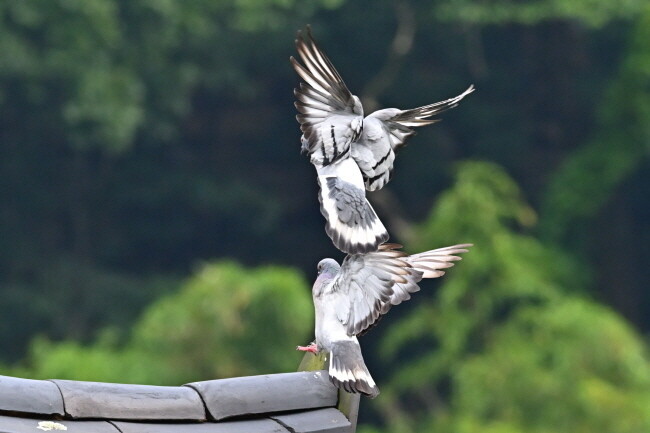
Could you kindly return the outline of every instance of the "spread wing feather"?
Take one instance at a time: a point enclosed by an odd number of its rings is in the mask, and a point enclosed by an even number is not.
[[[358,142],[353,145],[352,156],[359,166],[362,172],[366,189],[372,191],[380,189],[391,179],[396,152],[402,147],[406,145],[407,139],[416,133],[413,128],[431,124],[441,119],[430,119],[434,116],[454,107],[468,94],[474,91],[474,86],[470,87],[459,95],[449,99],[413,109],[403,110],[392,108],[379,110],[368,115],[364,122],[364,128]]]
[[[475,90],[472,84],[462,93],[449,99],[431,104],[407,110],[401,110],[385,120],[391,133],[393,151],[405,146],[407,138],[416,132],[410,128],[428,125],[438,121],[441,119],[431,119],[430,117],[456,107],[463,98]],[[380,112],[385,110],[380,110],[374,113],[381,117]]]
[[[336,304],[337,317],[346,328],[349,336],[361,335],[374,325],[382,315],[389,311],[391,307],[409,299],[411,293],[419,291],[418,282],[423,278],[434,278],[444,275],[443,269],[453,266],[455,261],[460,260],[455,254],[467,252],[471,244],[462,244],[429,251],[409,256],[399,249],[402,245],[394,244],[382,244],[378,251],[366,254],[347,255],[332,287],[332,291],[337,293]]]
[[[363,123],[363,111],[359,100],[348,89],[340,75],[326,55],[318,48],[311,34],[311,30],[308,26],[306,35],[299,31],[296,46],[303,65],[291,56],[291,62],[295,70],[304,81],[294,92],[296,99],[295,105],[299,113],[297,117],[303,133],[303,149],[309,153],[311,160],[315,165],[326,166],[345,156],[349,152],[351,143],[359,137]]]

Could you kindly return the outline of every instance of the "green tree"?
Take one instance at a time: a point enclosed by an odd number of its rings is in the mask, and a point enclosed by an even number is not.
[[[524,2],[515,2],[500,0],[490,1],[464,0],[444,0],[435,5],[435,10],[441,19],[457,21],[465,23],[490,24],[517,23],[528,25],[538,24],[545,21],[556,21],[560,19],[566,19],[575,20],[587,25],[595,27],[606,25],[613,20],[634,18],[647,4],[642,0],[626,0],[616,4],[601,0],[578,0],[574,1],[558,0],[535,0]]]
[[[211,258],[227,249],[248,248],[274,230],[294,193],[283,193],[274,180],[260,188],[245,177],[238,156],[248,159],[255,172],[277,173],[284,162],[268,162],[268,152],[254,150],[278,148],[278,143],[269,144],[275,131],[265,128],[275,120],[273,84],[291,73],[286,57],[277,53],[290,48],[294,32],[317,10],[337,7],[338,0],[317,1],[296,10],[294,1],[71,0],[0,2],[0,132],[0,182],[4,194],[0,214],[0,308],[6,313],[0,327],[0,359],[15,361],[24,355],[26,344],[35,333],[46,332],[53,339],[73,338],[89,342],[103,326],[120,326],[124,332],[147,302],[162,294],[198,260]],[[54,299],[60,314],[51,314],[49,300]],[[291,82],[283,90],[290,96]],[[297,128],[282,128],[297,134]]]
[[[391,376],[380,382],[383,392],[377,403],[390,431],[605,431],[646,431],[647,427],[647,353],[637,333],[613,312],[588,299],[598,289],[625,299],[627,314],[648,326],[643,300],[647,293],[647,231],[643,166],[647,161],[648,10],[646,0],[539,0],[522,2],[470,0],[354,1],[236,0],[26,0],[0,3],[0,183],[4,194],[0,216],[0,359],[19,360],[31,340],[30,355],[21,368],[3,369],[18,376],[177,384],[191,380],[294,369],[298,358],[288,355],[294,344],[308,340],[311,327],[307,286],[287,269],[258,271],[225,262],[209,265],[175,292],[154,303],[128,331],[143,306],[172,289],[197,260],[227,255],[249,263],[291,263],[308,269],[333,250],[322,229],[311,168],[298,154],[298,133],[290,90],[298,81],[287,63],[295,30],[309,22],[351,88],[373,105],[414,106],[441,99],[473,81],[479,90],[435,127],[424,129],[397,161],[396,177],[385,190],[387,227],[404,240],[391,217],[423,219],[436,195],[448,182],[448,167],[457,160],[480,157],[499,164],[463,163],[456,183],[406,245],[409,252],[467,240],[477,245],[458,268],[451,270],[434,298],[420,292],[413,303],[414,311],[387,334],[380,353]],[[278,305],[254,288],[274,274],[273,288],[288,297]],[[523,200],[519,187],[540,211],[540,218]],[[606,208],[620,211],[612,219]]]
[[[468,161],[460,165],[455,185],[443,194],[425,223],[419,228],[417,250],[463,241],[473,240],[475,246],[462,262],[447,275],[435,297],[420,296],[418,305],[408,317],[392,325],[382,341],[380,351],[382,358],[392,360],[388,370],[395,372],[382,387],[382,398],[376,401],[390,432],[418,431],[471,433],[485,432],[630,432],[647,430],[650,426],[647,408],[650,401],[650,361],[643,339],[613,311],[586,298],[584,269],[564,253],[541,242],[530,234],[536,221],[535,212],[523,201],[517,185],[496,164]],[[416,355],[408,354],[411,346],[417,346]]]
[[[650,129],[647,120],[650,116],[650,46],[647,42],[650,38],[650,6],[635,24],[625,58],[615,79],[611,84],[602,102],[597,105],[599,122],[593,138],[568,156],[549,182],[542,214],[542,233],[548,239],[561,242],[568,247],[585,221],[594,218],[623,182],[647,163],[650,138]]]
[[[543,195],[539,231],[542,238],[576,254],[592,265],[592,274],[597,282],[592,290],[602,293],[601,297],[639,326],[647,323],[647,308],[650,304],[650,294],[644,289],[650,281],[650,273],[645,265],[647,261],[642,248],[630,248],[630,245],[644,245],[650,242],[650,232],[646,229],[647,223],[648,170],[650,143],[650,50],[650,7],[646,7],[631,30],[626,51],[616,76],[609,85],[601,101],[596,106],[597,123],[591,137],[575,150],[569,153],[556,170],[551,173]],[[616,251],[616,254],[603,254],[607,251]]]
[[[5,368],[5,373],[34,378],[62,378],[97,381],[162,384],[178,384],[205,379],[289,371],[295,370],[301,356],[293,353],[296,345],[306,342],[312,333],[313,313],[308,285],[300,275],[292,269],[277,267],[246,268],[231,262],[219,262],[204,265],[175,292],[160,299],[148,307],[135,325],[126,343],[121,344],[109,328],[96,342],[86,345],[73,341],[53,342],[39,337],[32,344],[26,365],[10,369]]]

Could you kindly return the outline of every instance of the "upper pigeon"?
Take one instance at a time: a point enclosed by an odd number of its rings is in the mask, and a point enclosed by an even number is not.
[[[413,127],[431,124],[439,120],[430,117],[456,106],[468,94],[474,90],[473,85],[455,98],[408,110],[393,108],[378,110],[365,117],[360,99],[350,92],[338,72],[324,53],[318,48],[308,26],[305,34],[299,31],[296,46],[303,65],[291,56],[291,63],[304,82],[295,90],[297,115],[302,131],[302,151],[309,154],[312,164],[316,167],[320,188],[319,197],[322,212],[327,221],[326,231],[337,248],[349,254],[364,253],[377,250],[379,245],[388,240],[388,233],[365,196],[365,190],[374,191],[382,188],[391,178],[396,151],[405,145],[408,138],[415,134]]]

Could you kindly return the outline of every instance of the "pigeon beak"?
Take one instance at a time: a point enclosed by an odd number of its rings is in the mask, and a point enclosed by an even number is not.
[[[301,137],[301,154],[307,154],[309,151],[309,144],[308,140],[303,137],[305,136]]]

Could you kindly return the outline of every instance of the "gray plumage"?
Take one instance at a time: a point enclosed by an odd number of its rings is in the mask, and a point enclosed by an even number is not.
[[[359,98],[351,93],[338,72],[326,55],[320,50],[307,27],[307,32],[299,32],[296,47],[303,64],[291,57],[291,63],[296,71],[304,81],[294,92],[296,99],[295,105],[299,113],[297,117],[303,133],[302,140],[302,150],[309,153],[311,162],[318,168],[332,164],[342,159],[350,157],[356,162],[363,177],[365,189],[372,191],[381,189],[391,178],[396,151],[405,145],[408,138],[416,133],[413,128],[434,123],[440,120],[430,118],[454,107],[468,94],[474,91],[473,85],[456,97],[417,108],[404,110],[392,108],[375,111],[364,118],[364,111]]]
[[[464,96],[473,91],[471,86],[464,93],[448,100],[409,110],[391,108],[377,111],[365,117],[359,98],[351,93],[338,72],[324,53],[319,49],[307,27],[307,32],[298,34],[296,45],[302,64],[291,56],[291,64],[304,81],[294,92],[296,99],[295,105],[299,113],[297,117],[302,131],[301,144],[302,151],[309,154],[311,162],[318,172],[320,210],[326,220],[326,231],[336,247],[345,253],[354,254],[376,251],[380,244],[388,240],[388,233],[365,196],[365,190],[380,190],[391,178],[396,151],[405,144],[407,139],[415,133],[414,127],[433,123],[438,120],[430,117],[457,105]]]
[[[326,232],[333,241],[334,245],[342,251],[356,253],[364,253],[375,251],[378,245],[388,239],[388,234],[382,224],[371,205],[366,199],[364,190],[338,177],[331,176],[329,177],[319,177],[321,212],[326,218]]]
[[[364,363],[357,337],[371,328],[391,307],[409,299],[411,294],[419,290],[418,282],[423,278],[435,278],[444,275],[445,269],[453,266],[454,262],[461,259],[456,254],[465,253],[472,244],[462,244],[411,255],[398,250],[402,246],[395,244],[382,244],[375,253],[347,255],[341,266],[333,259],[323,259],[318,265],[318,276],[313,286],[312,293],[316,313],[315,324],[315,342],[319,350],[326,350],[330,355],[329,375],[333,383],[349,392],[359,392],[373,397],[380,393]]]
[[[375,251],[381,243],[387,241],[389,236],[385,227],[366,198],[361,174],[357,165],[352,159],[346,158],[325,166],[317,167],[320,209],[326,220],[326,232],[338,249],[349,254],[357,254]]]

